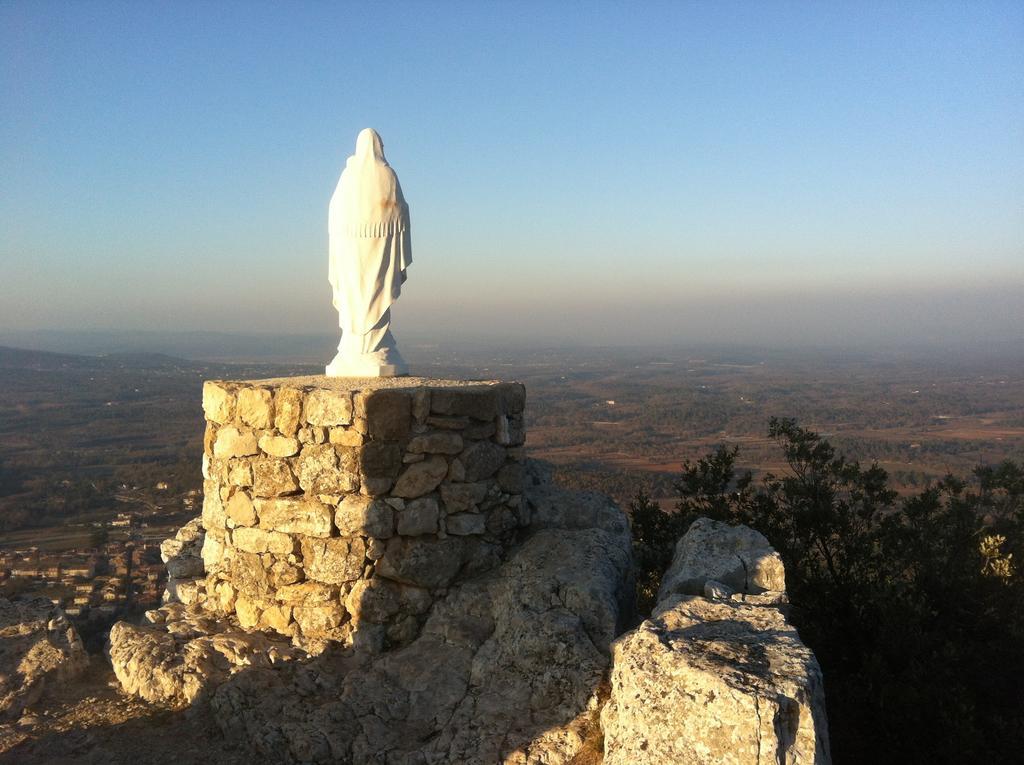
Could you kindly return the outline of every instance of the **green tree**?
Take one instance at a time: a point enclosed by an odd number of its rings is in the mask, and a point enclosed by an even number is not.
[[[748,473],[736,474],[737,450],[723,447],[693,463],[685,463],[679,480],[677,513],[668,515],[640,495],[631,504],[641,601],[650,603],[675,542],[695,518],[703,516],[754,527],[766,535],[785,560],[793,620],[818,657],[825,675],[834,757],[837,762],[902,761],[918,762],[1011,761],[1024,749],[1024,579],[1017,568],[1024,553],[1024,470],[1014,462],[978,468],[970,479],[947,478],[911,497],[900,501],[881,467],[848,461],[825,440],[791,420],[771,420],[768,434],[781,450],[788,468],[781,474],[768,474],[755,484]]]

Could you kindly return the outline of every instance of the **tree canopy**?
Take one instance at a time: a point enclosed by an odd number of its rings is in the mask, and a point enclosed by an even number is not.
[[[834,759],[838,762],[916,762],[1013,761],[1024,748],[1024,578],[1019,568],[1024,552],[1024,467],[1013,461],[977,468],[969,478],[949,476],[912,496],[898,497],[882,467],[847,460],[819,435],[787,419],[771,419],[768,433],[785,456],[786,471],[754,479],[736,469],[738,449],[723,446],[694,462],[685,462],[676,485],[676,513],[664,512],[641,492],[631,503],[640,603],[650,606],[676,541],[696,518],[704,516],[761,530],[784,559],[793,620],[806,643],[815,651],[824,672]]]

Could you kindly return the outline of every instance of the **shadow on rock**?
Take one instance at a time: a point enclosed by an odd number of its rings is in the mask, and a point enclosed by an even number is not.
[[[439,592],[417,635],[402,647],[382,652],[380,641],[359,638],[379,634],[372,622],[377,598],[391,583],[354,590],[361,600],[348,610],[372,621],[351,624],[351,641],[326,644],[317,656],[292,646],[285,636],[242,629],[233,618],[204,613],[198,606],[167,605],[145,626],[117,624],[111,633],[111,658],[122,687],[138,697],[188,710],[184,718],[213,724],[235,751],[251,751],[272,762],[429,763],[568,763],[581,749],[595,723],[600,690],[611,664],[611,644],[631,617],[633,587],[629,527],[621,510],[603,496],[564,492],[538,477],[528,499],[533,523],[497,566]]]
[[[402,649],[373,656],[330,651],[310,661],[237,673],[211,695],[212,714],[231,739],[247,741],[266,756],[280,762],[427,763],[568,762],[580,748],[598,699],[596,693],[610,665],[609,650],[622,622],[620,603],[629,572],[629,548],[604,530],[545,530],[536,531],[499,569],[455,588],[434,607],[418,639]]]

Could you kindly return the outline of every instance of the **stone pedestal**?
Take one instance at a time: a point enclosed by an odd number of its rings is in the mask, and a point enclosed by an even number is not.
[[[519,383],[446,381],[417,378],[354,379],[330,377],[299,377],[252,381],[211,381],[204,383],[203,404],[207,422],[204,443],[203,556],[207,605],[237,616],[242,626],[274,630],[303,642],[323,640],[362,644],[371,649],[404,644],[415,638],[431,604],[455,581],[498,564],[516,529],[529,523],[522,497],[525,389]]]

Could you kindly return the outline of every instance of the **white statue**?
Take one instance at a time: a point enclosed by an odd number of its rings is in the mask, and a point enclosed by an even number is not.
[[[408,371],[390,331],[390,307],[399,296],[411,259],[410,214],[397,177],[385,159],[381,137],[368,127],[358,134],[355,154],[349,157],[330,202],[329,211],[329,281],[332,287],[334,307],[338,310],[341,336],[337,354],[326,369],[327,376],[378,377],[406,375]]]

